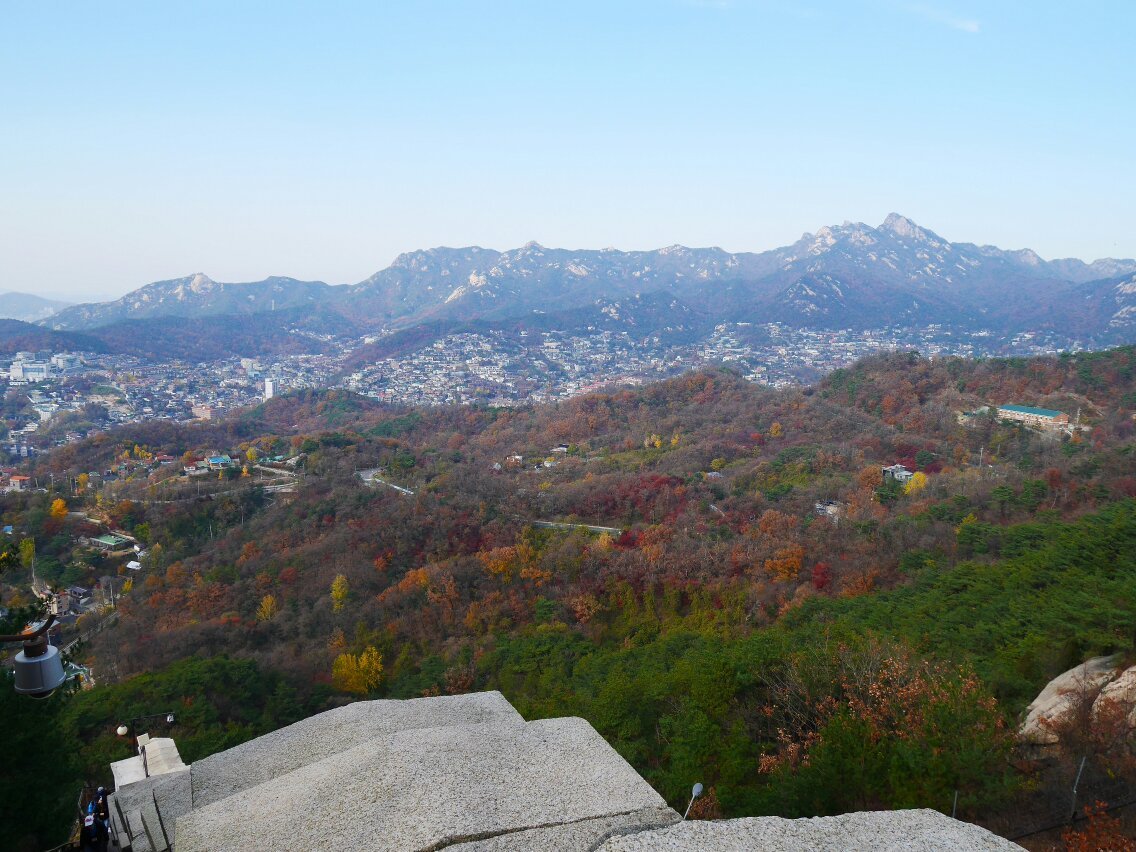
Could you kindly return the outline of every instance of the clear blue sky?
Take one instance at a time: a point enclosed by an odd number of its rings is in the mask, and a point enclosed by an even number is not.
[[[0,288],[86,299],[116,296],[151,281],[201,271],[219,280],[256,280],[275,273],[338,283],[359,281],[406,251],[440,244],[512,248],[532,239],[550,246],[648,248],[677,243],[759,251],[790,242],[807,230],[849,219],[877,224],[893,209],[951,239],[1035,248],[1044,256],[1136,256],[1136,64],[1131,59],[1136,3],[1032,0],[845,0],[841,2],[730,0],[293,3],[8,2],[0,4]]]

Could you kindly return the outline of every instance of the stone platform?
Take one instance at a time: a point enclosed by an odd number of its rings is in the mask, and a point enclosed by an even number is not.
[[[766,818],[687,823],[581,718],[525,721],[498,691],[458,696],[357,703],[329,711],[162,775],[124,784],[114,793],[116,822],[123,821],[135,852],[254,852],[309,850],[400,850],[482,852],[535,849],[544,852],[639,852],[643,850],[917,850],[1008,850],[1020,848],[977,827],[928,811],[885,812],[806,820]]]

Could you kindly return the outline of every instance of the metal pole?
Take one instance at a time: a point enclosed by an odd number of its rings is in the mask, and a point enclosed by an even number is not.
[[[1069,821],[1071,823],[1075,820],[1077,800],[1077,788],[1088,756],[1083,756],[1073,785],[1072,794],[1071,811]]]
[[[958,790],[956,789],[954,793],[954,798],[951,815],[952,819],[956,818],[958,798]]]
[[[693,787],[690,801],[683,815],[683,820],[685,821],[693,804],[694,800],[698,798],[703,793],[703,785],[700,783],[696,783]]]

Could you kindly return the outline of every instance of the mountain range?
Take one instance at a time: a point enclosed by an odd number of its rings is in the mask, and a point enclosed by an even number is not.
[[[1048,331],[1095,346],[1136,339],[1136,260],[1044,260],[1032,251],[951,242],[893,212],[877,227],[849,222],[804,235],[792,245],[759,253],[731,253],[720,249],[673,246],[651,251],[552,249],[533,243],[505,252],[476,247],[431,249],[402,254],[387,268],[352,286],[276,277],[253,283],[218,283],[202,274],[153,283],[111,302],[66,307],[41,323],[58,331],[88,331],[127,321],[184,318],[255,316],[258,327],[292,332],[343,333],[379,328],[451,329],[465,324],[578,328],[618,328],[634,334],[696,335],[722,321],[779,322],[800,327],[853,329],[941,324],[949,328],[1008,335],[1027,330]]]
[[[67,302],[48,299],[35,295],[17,292],[0,294],[0,319],[11,319],[26,322],[34,322],[46,319],[69,305]]]

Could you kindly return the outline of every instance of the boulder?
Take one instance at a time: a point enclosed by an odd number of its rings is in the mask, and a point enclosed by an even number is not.
[[[1094,703],[1093,708],[1094,717],[1100,714],[1103,708],[1109,704],[1114,704],[1126,712],[1129,725],[1136,729],[1136,665],[1123,670],[1104,686]]]
[[[1057,743],[1058,737],[1051,727],[1052,723],[1059,722],[1068,716],[1081,696],[1094,695],[1115,677],[1118,659],[1114,657],[1096,657],[1054,678],[1028,707],[1026,718],[1018,732],[1023,740],[1036,745],[1051,745]]]

